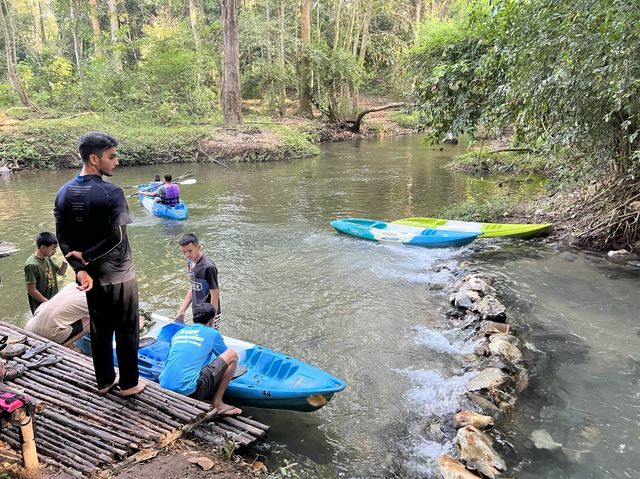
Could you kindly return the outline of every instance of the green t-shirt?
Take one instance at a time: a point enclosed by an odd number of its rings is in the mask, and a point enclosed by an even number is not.
[[[24,267],[26,283],[35,283],[37,289],[42,295],[48,299],[52,298],[58,291],[57,274],[60,268],[48,257],[41,259],[37,258],[35,255],[31,255],[27,260]],[[32,314],[41,303],[29,295],[28,296],[29,303]]]

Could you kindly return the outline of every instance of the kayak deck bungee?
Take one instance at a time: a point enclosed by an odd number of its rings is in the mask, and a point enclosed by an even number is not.
[[[382,242],[398,243],[417,246],[436,248],[465,246],[470,243],[478,236],[479,232],[461,232],[392,224],[382,221],[359,218],[348,218],[331,221],[331,226],[339,232],[364,239]]]
[[[553,224],[525,224],[493,223],[470,222],[435,218],[413,217],[394,221],[393,224],[426,228],[443,229],[452,231],[469,232],[479,232],[479,238],[502,237],[508,237],[529,238],[543,233],[549,229]]]

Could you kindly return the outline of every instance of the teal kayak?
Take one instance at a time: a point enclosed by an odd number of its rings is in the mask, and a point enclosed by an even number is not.
[[[308,412],[315,411],[329,402],[336,393],[345,389],[346,383],[321,369],[289,356],[259,345],[229,337],[224,336],[225,345],[237,352],[239,357],[239,368],[247,371],[231,380],[223,399],[232,405]],[[148,334],[140,339],[141,345],[152,343],[140,348],[138,354],[138,363],[140,376],[157,382],[167,360],[172,336],[186,324],[171,322],[168,318],[152,313],[153,325]],[[75,343],[86,355],[91,353],[90,339],[88,335]],[[114,347],[114,361],[117,361]]]
[[[442,229],[424,228],[400,225],[374,220],[358,218],[348,218],[331,221],[331,226],[339,232],[365,239],[383,242],[398,243],[433,248],[457,247],[469,244],[481,233],[477,232],[468,232],[450,231]]]
[[[163,204],[159,202],[155,202],[153,197],[142,195],[138,195],[139,200],[144,208],[155,216],[164,217],[179,220],[183,220],[188,218],[189,211],[185,203],[181,201],[172,206]],[[139,190],[143,191],[150,188],[148,184],[139,185]]]

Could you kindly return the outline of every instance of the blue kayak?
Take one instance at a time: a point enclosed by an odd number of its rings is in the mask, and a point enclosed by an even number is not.
[[[481,232],[465,232],[400,225],[374,220],[358,218],[347,218],[331,221],[330,225],[339,232],[365,239],[383,242],[398,243],[432,248],[455,247],[467,245],[473,241]]]
[[[276,409],[282,409],[306,412],[315,411],[329,402],[334,394],[345,389],[346,383],[324,371],[302,361],[255,344],[224,336],[226,346],[237,351],[239,358],[239,370],[247,371],[231,381],[224,396],[224,401],[234,405]],[[172,336],[186,324],[171,322],[163,316],[153,314],[151,318],[155,323],[148,335],[141,338],[141,345],[151,339],[152,343],[139,349],[138,359],[140,375],[147,379],[157,381],[167,359]],[[90,354],[90,338],[86,336],[76,343],[84,353]]]
[[[145,209],[156,216],[164,217],[179,220],[187,219],[188,215],[188,209],[185,203],[181,202],[181,201],[175,205],[171,206],[163,204],[159,202],[155,202],[153,197],[142,195],[137,196]],[[139,190],[147,190],[151,189],[148,184],[139,185]]]

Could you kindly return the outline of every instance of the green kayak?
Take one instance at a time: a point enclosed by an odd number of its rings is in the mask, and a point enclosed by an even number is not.
[[[479,238],[498,237],[508,237],[529,238],[541,234],[550,228],[552,224],[511,224],[489,223],[470,222],[432,218],[413,217],[401,219],[393,222],[395,224],[437,229],[444,229],[452,231],[475,232],[480,232]]]

